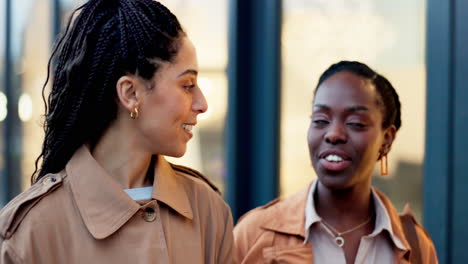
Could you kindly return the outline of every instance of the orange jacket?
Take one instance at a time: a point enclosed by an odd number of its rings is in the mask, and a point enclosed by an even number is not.
[[[240,219],[234,229],[234,239],[236,246],[235,252],[237,258],[242,264],[259,263],[292,263],[297,264],[306,263],[308,264],[313,263],[313,255],[311,243],[304,244],[305,234],[305,208],[307,197],[308,187],[306,189],[285,199],[277,199],[264,206],[255,209],[249,212]],[[427,264],[438,263],[435,248],[430,238],[423,228],[416,224],[415,227],[420,250],[421,262]],[[400,218],[395,209],[387,197],[380,192],[377,192],[389,214],[395,235],[403,242],[406,248],[411,248],[404,234]],[[395,263],[410,263],[410,250],[406,251],[395,249]]]

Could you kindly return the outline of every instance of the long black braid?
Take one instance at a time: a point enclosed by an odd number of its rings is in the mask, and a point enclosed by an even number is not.
[[[315,92],[316,93],[319,86],[326,80],[337,73],[346,71],[367,79],[371,81],[375,86],[382,100],[384,106],[383,113],[384,116],[382,126],[384,129],[394,125],[398,131],[401,126],[401,105],[398,94],[390,82],[383,76],[379,74],[365,64],[355,61],[341,61],[332,65],[320,76]]]
[[[126,74],[135,74],[146,80],[150,80],[159,68],[158,61],[172,62],[180,47],[181,39],[185,34],[178,20],[165,6],[153,0],[91,0],[72,12],[62,37],[58,41],[49,60],[47,78],[43,88],[43,97],[46,108],[44,127],[45,137],[40,155],[36,161],[36,169],[31,178],[32,183],[36,182],[48,173],[57,173],[63,169],[75,151],[86,142],[95,143],[112,121],[116,118],[118,105],[115,84],[120,77]],[[53,71],[53,80],[52,89],[46,102],[45,91],[49,78],[50,64],[56,59],[56,66]],[[42,164],[39,170],[38,165],[42,158]]]

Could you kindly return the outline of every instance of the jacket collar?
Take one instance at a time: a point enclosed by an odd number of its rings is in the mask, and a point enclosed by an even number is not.
[[[313,183],[311,185],[299,192],[285,199],[280,201],[269,210],[269,215],[265,219],[271,220],[262,224],[263,228],[276,232],[299,236],[303,239],[305,239],[305,209],[308,196],[308,192]],[[401,242],[406,250],[401,250],[398,244],[397,247],[399,258],[409,259],[410,246],[404,234],[399,216],[396,210],[388,198],[381,192],[374,188],[374,192],[381,201],[387,212],[390,219],[392,230],[394,234]]]
[[[153,187],[152,198],[164,203],[173,209],[180,214],[187,218],[191,220],[193,219],[193,212],[192,207],[190,202],[190,198],[186,191],[184,187],[184,183],[172,168],[170,164],[166,160],[163,156],[159,155],[158,154],[157,159]]]
[[[390,218],[392,230],[394,235],[400,240],[406,250],[400,249],[399,248],[398,253],[399,257],[404,259],[409,260],[410,252],[411,248],[407,240],[403,230],[399,215],[395,208],[389,199],[381,192],[374,187],[374,192],[381,201],[386,209],[388,214]]]
[[[376,225],[374,230],[372,234],[370,234],[371,237],[377,235],[385,230],[387,231],[392,241],[397,248],[405,252],[409,247],[405,246],[400,238],[395,234],[394,229],[395,217],[392,222],[392,220],[389,213],[389,209],[388,205],[391,205],[397,218],[398,225],[400,222],[398,214],[394,208],[388,200],[382,193],[378,194],[376,189],[372,187],[372,194],[374,201],[375,208],[376,214]],[[382,198],[385,198],[387,201],[387,206],[383,204]]]
[[[92,156],[88,148],[83,144],[74,154],[66,166],[66,172],[70,180],[71,190],[75,201],[82,218],[87,228],[94,238],[99,239],[103,239],[109,236],[115,232],[121,227],[140,209],[140,205],[134,201],[124,192],[122,188],[97,162]],[[158,156],[157,159],[154,179],[152,198],[164,203],[185,217],[191,219],[193,218],[193,214],[186,191],[178,177],[167,162],[162,156]]]

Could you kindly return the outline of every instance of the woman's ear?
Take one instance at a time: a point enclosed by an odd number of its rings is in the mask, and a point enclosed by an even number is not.
[[[117,80],[116,87],[117,95],[119,103],[130,112],[132,112],[138,104],[138,99],[137,86],[138,84],[136,76],[124,75]]]
[[[391,148],[393,142],[396,136],[397,129],[396,128],[394,125],[391,125],[391,126],[384,130],[384,138],[383,143],[381,149],[381,155],[385,155],[388,154]]]

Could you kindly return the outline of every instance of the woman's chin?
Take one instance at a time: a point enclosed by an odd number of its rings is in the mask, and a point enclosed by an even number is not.
[[[177,158],[179,158],[183,157],[186,152],[186,147],[178,149],[174,149],[164,154],[166,156]]]
[[[318,174],[318,178],[321,184],[328,188],[328,189],[335,190],[342,190],[350,188],[352,184],[351,185],[352,180],[350,176],[345,173],[340,173],[332,172],[334,173],[327,172],[329,173],[322,173]]]

